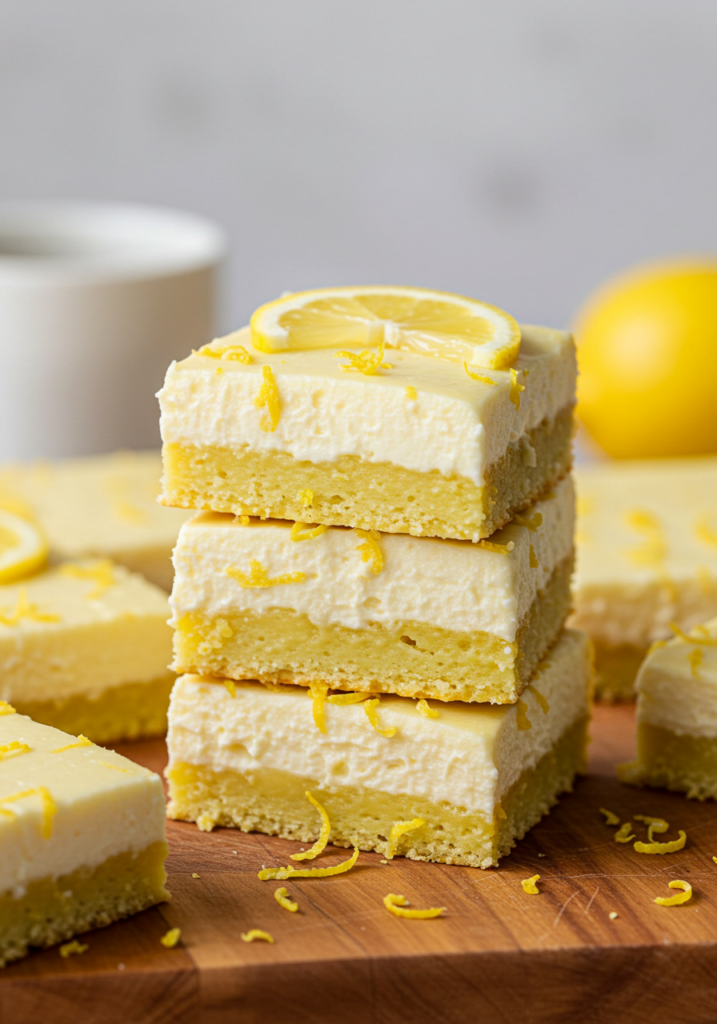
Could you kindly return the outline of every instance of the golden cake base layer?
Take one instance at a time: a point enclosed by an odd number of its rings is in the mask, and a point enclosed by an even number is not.
[[[637,756],[635,762],[618,766],[618,774],[621,781],[640,786],[644,785],[687,793],[687,797],[701,800],[717,798],[717,739],[686,734],[677,734],[668,729],[645,722],[639,722],[637,733]]]
[[[0,967],[27,954],[31,947],[48,947],[89,930],[105,926],[170,898],[165,888],[166,874],[163,864],[167,854],[166,843],[157,841],[138,854],[125,853],[114,856],[95,868],[82,867],[62,877],[31,882],[22,898],[14,898],[11,893],[0,894]]]
[[[13,699],[12,703],[16,710],[42,724],[49,725],[74,735],[82,734],[94,742],[101,744],[111,741],[163,735],[167,732],[167,715],[170,695],[175,676],[168,674],[162,678],[143,683],[129,683],[109,688],[95,698],[80,694],[56,701],[29,702]]]
[[[559,794],[570,790],[576,774],[585,770],[588,719],[581,719],[572,725],[533,769],[525,770],[502,798],[503,816],[490,820],[445,802],[348,786],[323,791],[313,780],[272,769],[260,769],[249,774],[226,770],[217,772],[207,768],[178,763],[167,771],[170,796],[168,817],[197,822],[200,829],[208,831],[218,824],[310,843],[318,839],[318,816],[309,806],[305,794],[308,788],[325,808],[331,821],[330,841],[333,845],[387,853],[389,833],[394,822],[420,817],[427,823],[401,838],[396,852],[411,859],[465,865],[485,868],[496,864],[557,801]]]
[[[647,653],[647,648],[626,644],[616,646],[608,645],[596,640],[594,644],[595,650],[595,699],[604,703],[612,703],[626,701],[634,701],[636,697],[634,686],[639,667]]]
[[[571,469],[573,418],[571,406],[526,434],[535,457],[524,442],[511,446],[501,460],[487,468],[485,486],[481,488],[463,476],[447,476],[436,470],[424,474],[389,463],[364,461],[360,456],[344,455],[329,463],[298,461],[286,452],[258,453],[245,446],[236,448],[166,444],[163,449],[163,504],[171,506],[368,529],[421,536],[475,540],[487,537],[544,493]],[[314,497],[309,508],[304,505],[299,493],[310,489]]]
[[[276,607],[261,614],[245,611],[211,619],[199,613],[184,615],[176,622],[174,671],[223,678],[304,685],[322,681],[334,689],[396,694],[414,698],[424,697],[448,701],[514,703],[557,637],[570,608],[570,583],[573,560],[571,556],[556,567],[544,591],[538,594],[512,644],[486,632],[455,632],[418,622],[404,622],[391,629],[376,622],[359,631],[341,625],[315,626],[305,614]]]

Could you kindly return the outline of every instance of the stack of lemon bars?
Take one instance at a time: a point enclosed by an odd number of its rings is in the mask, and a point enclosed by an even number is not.
[[[175,670],[181,674],[172,691],[169,718],[169,815],[208,830],[219,824],[310,842],[318,838],[322,820],[306,791],[326,809],[332,844],[425,860],[488,867],[504,856],[584,769],[591,690],[589,642],[581,632],[566,630],[573,562],[574,493],[570,473],[576,367],[573,340],[563,332],[519,325],[501,310],[470,299],[417,289],[345,288],[292,294],[258,309],[247,327],[170,366],[162,392],[163,504],[200,511],[183,525],[174,554],[175,576],[171,600]]]

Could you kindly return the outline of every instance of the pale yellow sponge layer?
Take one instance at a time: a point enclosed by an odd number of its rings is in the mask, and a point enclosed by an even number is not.
[[[306,614],[283,608],[271,608],[263,612],[239,611],[209,618],[200,612],[183,614],[175,621],[175,670],[237,680],[254,679],[274,683],[290,683],[306,686],[319,681],[339,690],[356,690],[453,701],[506,703],[515,701],[557,638],[570,608],[570,580],[573,560],[571,556],[557,565],[544,590],[535,597],[511,644],[491,633],[453,631],[423,622],[407,621],[390,628],[374,621],[362,630],[336,624],[314,625]]]
[[[275,769],[262,768],[247,774],[232,770],[215,771],[208,768],[178,763],[168,770],[170,798],[168,813],[171,818],[198,822],[204,830],[220,825],[272,834],[310,844],[318,838],[317,817],[304,796],[308,788],[327,811],[331,824],[330,842],[334,845],[388,853],[388,838],[395,821],[422,818],[426,824],[402,836],[396,852],[411,859],[456,864],[485,868],[495,865],[557,801],[560,794],[570,790],[576,774],[586,769],[587,719],[582,718],[569,727],[535,766],[524,771],[504,794],[499,810],[490,821],[481,813],[418,796],[397,795],[355,786],[338,785],[329,789],[316,789],[312,780]]]
[[[164,861],[167,854],[166,842],[155,842],[139,853],[126,852],[111,857],[95,867],[81,867],[62,877],[40,879],[29,883],[22,895],[16,897],[11,891],[0,894],[0,968],[26,955],[32,947],[48,947],[90,930],[104,926],[168,899],[169,895],[165,888],[166,875]]]
[[[161,678],[147,682],[126,684],[112,687],[93,697],[85,694],[78,694],[59,700],[15,702],[16,710],[40,723],[74,734],[82,734],[95,743],[100,743],[164,735],[167,728],[167,714],[170,694],[175,677],[170,672]]]
[[[421,472],[387,462],[373,462],[356,455],[341,455],[331,462],[302,461],[283,451],[259,452],[246,445],[233,447],[166,443],[163,448],[164,471],[162,500],[166,505],[271,518],[302,521],[432,537],[478,540],[491,535],[568,473],[572,462],[573,406],[568,406],[527,433],[520,441],[509,446],[501,457],[487,468],[482,488],[466,477],[433,470]]]

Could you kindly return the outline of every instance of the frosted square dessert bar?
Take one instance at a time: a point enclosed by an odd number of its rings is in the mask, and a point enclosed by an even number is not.
[[[642,664],[636,680],[637,702],[637,755],[634,762],[619,767],[618,774],[623,781],[685,792],[690,798],[717,798],[717,618],[708,622],[676,637],[667,643],[657,642]]]
[[[161,734],[165,731],[169,693],[174,677],[168,668],[172,649],[166,593],[139,576],[104,559],[65,563],[17,583],[0,586],[0,697],[37,721],[73,732],[81,732],[97,742]]]
[[[0,711],[0,967],[27,954],[31,947],[47,947],[137,912],[169,898],[165,885],[165,805],[160,777],[121,756],[53,728],[35,723],[3,703]]]
[[[52,561],[95,557],[108,558],[142,575],[168,592],[172,587],[171,551],[186,513],[165,509],[157,504],[162,461],[158,452],[118,452],[111,455],[0,466],[0,507],[28,516],[39,524],[48,539]]]
[[[326,684],[337,689],[392,693],[445,700],[514,702],[559,634],[569,609],[573,548],[574,492],[568,477],[550,494],[488,540],[476,543],[321,527],[203,513],[183,525],[174,555],[175,581],[171,599],[176,671],[302,685]]]
[[[305,799],[307,789],[323,805],[331,821],[330,843],[389,854],[388,841],[394,823],[419,818],[423,824],[402,836],[395,852],[414,859],[488,867],[497,863],[572,784],[575,774],[584,770],[591,683],[589,640],[581,633],[566,631],[516,706],[432,702],[426,707],[396,695],[347,704],[322,701],[293,686],[272,693],[259,683],[230,683],[193,676],[180,677],[173,691],[170,710],[168,782],[170,792],[169,817],[193,821],[205,830],[221,825],[274,834],[308,843],[319,837],[320,817]]]
[[[386,362],[370,373],[356,371],[342,351],[345,347],[265,352],[253,348],[249,328],[214,343],[169,368],[160,396],[164,468],[162,498],[165,505],[433,537],[477,540],[490,536],[570,471],[576,371],[574,343],[568,334],[539,327],[523,327],[518,357],[512,368],[468,374],[462,363],[406,350],[386,349]]]
[[[708,457],[676,460],[616,461],[576,467],[578,506],[575,612],[569,623],[591,635],[596,647],[596,694],[603,699],[633,699],[636,672],[652,641],[670,638],[672,621],[685,630],[717,615],[717,458]]]

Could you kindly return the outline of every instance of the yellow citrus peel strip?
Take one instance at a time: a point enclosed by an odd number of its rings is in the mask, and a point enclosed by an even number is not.
[[[42,838],[49,839],[52,834],[53,819],[57,809],[55,802],[47,788],[43,786],[40,786],[19,792],[1,799],[0,803],[5,804],[17,801],[29,797],[38,796],[42,802],[43,819],[41,830]]]
[[[396,894],[389,894],[383,898],[383,903],[387,910],[395,916],[408,919],[430,919],[440,917],[445,911],[446,907],[433,907],[421,910],[419,909],[406,909],[408,905],[408,901],[404,896]]]
[[[179,941],[181,936],[181,928],[176,927],[167,931],[160,939],[160,943],[166,948],[175,948]]]
[[[54,754],[63,752],[70,749],[85,747],[90,746],[94,746],[93,742],[83,735],[81,733],[75,742],[63,746],[50,751]]]
[[[328,690],[328,685],[324,683],[312,682],[309,686],[308,692],[311,697],[313,702],[312,709],[312,714],[315,725],[320,732],[326,734],[325,714],[324,705],[325,704]]]
[[[615,834],[614,838],[616,842],[625,843],[629,842],[635,839],[635,835],[630,833],[632,826],[632,821],[623,823]]]
[[[276,868],[262,869],[258,874],[259,880],[283,880],[291,878],[316,878],[336,876],[350,871],[358,860],[359,851],[356,847],[351,857],[337,865],[326,868],[312,868],[296,869],[291,866]]]
[[[323,534],[329,528],[325,525],[319,525],[305,532],[307,524],[296,521],[292,527],[290,533],[290,540],[296,542],[303,541],[315,538]]]
[[[16,713],[16,709],[6,701],[0,701],[0,716]]]
[[[663,906],[673,906],[683,904],[689,901],[692,895],[692,887],[690,883],[683,880],[672,880],[667,885],[672,889],[678,889],[682,891],[670,897],[655,897],[654,902]]]
[[[232,698],[236,698],[236,683],[232,680],[224,680],[223,684],[229,693]]]
[[[696,636],[688,634],[679,627],[677,623],[671,622],[670,628],[678,638],[688,643],[709,646],[717,646],[717,639],[705,634]]]
[[[386,857],[391,860],[395,855],[398,844],[402,836],[426,824],[423,818],[415,818],[407,821],[398,821],[394,823],[390,831],[388,842]]]
[[[313,493],[310,489],[306,489],[299,492],[298,497],[301,502],[303,507],[310,507],[313,502]]]
[[[268,365],[263,365],[262,370],[262,383],[254,402],[255,407],[259,409],[266,407],[267,412],[261,417],[259,425],[261,430],[265,432],[274,432],[279,423],[281,410],[278,389],[272,370]]]
[[[320,834],[318,838],[311,848],[305,851],[291,855],[290,859],[297,861],[312,860],[322,852],[327,845],[331,829],[329,817],[323,806],[314,798],[311,792],[307,790],[305,796],[316,810],[318,810],[322,820]]]
[[[328,697],[328,703],[344,706],[359,703],[370,698],[370,692],[346,692],[348,693],[334,694]]]
[[[620,823],[620,818],[608,809],[604,808],[600,808],[600,813],[605,816],[605,824],[612,827],[617,827]]]
[[[378,718],[377,708],[380,702],[380,698],[376,697],[365,702],[363,706],[366,714],[372,726],[378,733],[387,738],[393,737],[397,733],[397,729],[394,725],[382,729]]]
[[[239,362],[243,364],[249,364],[253,361],[250,354],[242,345],[236,344],[231,344],[220,347],[213,347],[207,344],[198,350],[192,350],[192,355],[199,355],[213,358]]]
[[[530,688],[534,695],[543,713],[543,714],[547,714],[550,708],[549,703],[542,693],[536,689],[535,685],[531,685]]]
[[[23,619],[40,622],[58,622],[62,619],[59,614],[41,612],[36,605],[28,600],[27,593],[23,588],[19,594],[14,611],[6,613],[0,611],[0,623],[10,626],[16,625]]]
[[[260,929],[252,929],[247,932],[240,935],[241,940],[247,943],[251,943],[255,941],[264,941],[270,944],[274,944],[274,938],[267,932]]]
[[[381,369],[392,369],[391,365],[383,363],[385,344],[382,340],[376,350],[370,349],[364,349],[358,355],[347,351],[340,351],[334,354],[338,358],[349,358],[349,364],[342,365],[341,369],[347,371],[356,370],[365,375],[375,375]]]
[[[257,559],[250,559],[250,574],[248,575],[231,566],[226,570],[226,574],[237,581],[242,588],[265,588],[279,585],[306,582],[306,574],[302,572],[287,573],[270,579],[267,571]]]
[[[408,398],[413,401],[417,400],[418,396],[417,389],[413,386],[408,385],[405,389],[405,393]]]
[[[430,707],[426,699],[420,699],[416,705],[416,711],[424,717],[431,719],[438,719],[440,716],[440,712]]]
[[[521,881],[521,885],[525,894],[540,894],[540,891],[536,883],[540,880],[541,875],[537,874],[530,878]]]
[[[279,887],[274,892],[274,898],[279,905],[288,911],[293,913],[298,911],[298,904],[290,899],[286,887]]]
[[[81,955],[89,949],[89,945],[81,943],[77,940],[73,940],[60,946],[59,951],[61,957],[66,958],[73,955]]]
[[[520,514],[516,514],[514,518],[516,522],[525,527],[532,532],[536,532],[538,528],[542,525],[543,519],[541,512],[536,512],[530,520]]]
[[[87,594],[87,600],[97,600],[110,588],[117,583],[112,562],[106,558],[98,561],[91,566],[85,566],[68,563],[61,566],[60,571],[64,576],[91,581],[96,585]]]
[[[466,360],[463,364],[466,374],[473,380],[489,385],[495,386],[496,382],[489,377],[472,372],[469,368]]]
[[[496,552],[502,554],[507,554],[513,550],[515,545],[513,541],[509,541],[506,545],[496,543],[485,540],[482,540],[475,542],[474,546],[479,547],[485,550]]]
[[[518,383],[517,376],[517,371],[512,367],[509,372],[510,373],[511,385],[509,399],[519,411],[521,402],[520,393],[525,391],[525,386]]]
[[[679,839],[663,843],[651,840],[646,843],[639,841],[634,842],[634,848],[637,852],[647,854],[665,854],[679,851],[684,848],[686,841],[686,833],[680,829],[678,832]]]
[[[367,531],[360,529],[355,529],[355,535],[364,542],[355,549],[362,553],[362,561],[366,562],[370,561],[372,570],[375,574],[379,574],[382,570],[384,566],[383,556],[378,543],[380,534],[374,530]]]
[[[0,745],[0,759],[22,753],[30,752],[31,749],[29,745],[23,742],[18,741],[14,741],[4,745]]]
[[[526,731],[532,728],[532,724],[529,719],[527,714],[528,708],[527,703],[521,699],[518,699],[516,706],[516,725],[519,731]]]

